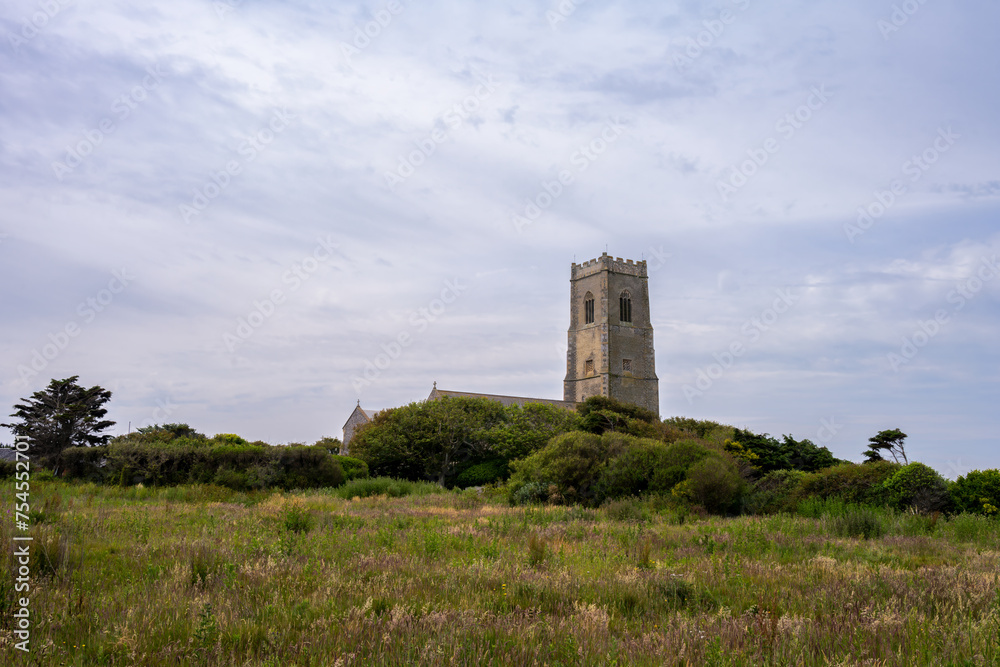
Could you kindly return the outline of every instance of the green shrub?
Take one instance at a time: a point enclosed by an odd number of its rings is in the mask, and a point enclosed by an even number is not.
[[[637,498],[624,498],[626,499],[609,500],[602,504],[601,508],[609,519],[614,521],[629,522],[640,522],[644,520],[645,516],[642,505]]]
[[[347,499],[358,497],[362,498],[381,495],[392,497],[402,497],[410,495],[421,496],[436,493],[442,493],[443,489],[438,485],[427,482],[415,482],[384,477],[353,479],[337,489],[333,492],[338,496]]]
[[[314,524],[314,517],[305,509],[298,506],[292,506],[287,509],[284,514],[284,526],[288,531],[296,533],[306,533],[310,532]]]
[[[647,439],[641,439],[629,443],[626,449],[610,461],[602,471],[597,487],[596,500],[602,503],[604,499],[622,498],[640,495],[648,491],[669,491],[683,476],[683,471],[676,480],[669,474],[664,475],[669,470],[668,451],[670,446],[664,443]]]
[[[822,499],[836,498],[849,503],[862,504],[882,505],[889,501],[888,493],[883,483],[899,469],[899,464],[883,461],[878,462],[859,464],[848,463],[837,465],[811,474],[803,479],[801,488],[803,496],[815,496]]]
[[[345,480],[361,479],[369,477],[369,469],[367,463],[359,459],[342,455],[335,455],[331,454],[332,459],[341,466]],[[329,451],[329,447],[323,447]]]
[[[547,553],[547,546],[544,540],[536,533],[532,533],[529,538],[528,547],[528,556],[529,564],[533,567],[540,566],[545,560]]]
[[[998,513],[1000,506],[1000,470],[994,469],[989,469],[983,471],[975,470],[964,476],[960,476],[950,488],[952,501],[956,511],[990,515],[994,515]]]
[[[107,456],[108,445],[91,447],[71,447],[63,450],[62,455],[63,474],[67,477],[80,480],[101,483],[105,480],[106,470],[101,464]]]
[[[801,487],[808,474],[803,472],[795,470],[778,470],[768,473],[754,483],[744,499],[744,511],[753,514],[767,514],[781,512],[793,512],[801,499]]]
[[[636,442],[631,436],[610,432],[600,435],[576,431],[554,437],[540,450],[524,459],[512,463],[513,474],[510,483],[510,488],[514,498],[523,485],[533,482],[554,486],[559,497],[569,503],[578,502],[592,503],[597,493],[596,485],[608,461]]]
[[[900,468],[882,484],[888,493],[890,503],[898,509],[914,508],[921,513],[927,513],[947,510],[950,499],[948,485],[942,476],[925,464],[914,462]]]
[[[456,479],[456,486],[463,488],[478,486],[495,483],[504,479],[509,475],[509,468],[506,460],[500,459],[475,464],[467,468],[458,475]]]
[[[510,502],[514,505],[522,505],[534,503],[541,503],[547,501],[549,496],[549,489],[548,485],[540,482],[529,482],[513,487],[510,492]]]
[[[236,437],[220,436],[207,441],[184,437],[169,441],[148,441],[160,431],[150,434],[141,433],[135,438],[118,438],[106,447],[72,448],[64,452],[66,477],[131,487],[140,483],[149,486],[171,486],[187,484],[213,484],[237,490],[312,488],[338,486],[344,482],[344,473],[340,463],[325,448],[300,446],[274,447],[264,444],[236,442]],[[355,474],[362,474],[364,464],[360,462],[354,466]]]
[[[980,515],[963,512],[952,517],[942,525],[939,525],[939,529],[942,534],[957,542],[971,542],[994,549],[996,545],[1000,540],[1000,522],[994,519]]]
[[[870,539],[881,537],[885,532],[885,527],[879,515],[874,509],[866,507],[852,507],[842,516],[833,518],[832,523],[833,531],[837,536]]]
[[[734,463],[730,460],[721,456],[713,455],[700,460],[689,469],[684,485],[684,493],[692,502],[703,507],[709,512],[719,514],[729,513],[735,510],[743,493],[744,484]]]

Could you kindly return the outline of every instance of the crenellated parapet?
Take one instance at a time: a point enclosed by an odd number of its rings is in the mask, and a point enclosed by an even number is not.
[[[579,264],[575,263],[571,264],[571,281],[606,271],[643,278],[647,277],[647,268],[645,260],[636,261],[609,256],[606,252],[602,256]]]

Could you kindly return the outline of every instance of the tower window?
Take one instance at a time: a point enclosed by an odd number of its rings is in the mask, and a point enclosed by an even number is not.
[[[594,298],[591,292],[587,292],[584,302],[585,316],[585,324],[590,324],[594,323]]]
[[[619,302],[620,308],[619,319],[621,322],[630,323],[632,322],[632,310],[631,297],[629,292],[626,290],[621,293]]]
[[[622,359],[622,371],[631,373],[632,369],[631,360],[629,359]]]
[[[589,376],[594,374],[594,362],[591,358],[585,361],[585,375]]]

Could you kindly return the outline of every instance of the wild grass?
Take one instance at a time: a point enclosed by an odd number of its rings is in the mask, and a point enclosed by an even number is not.
[[[13,561],[8,549],[0,579],[0,647],[4,664],[73,665],[668,665],[992,665],[1000,663],[1000,521],[979,516],[933,517],[841,506],[760,517],[704,518],[636,499],[597,510],[548,506],[509,507],[478,495],[449,493],[431,485],[413,485],[408,495],[392,498],[390,483],[296,493],[246,494],[209,486],[149,490],[32,481],[32,505],[45,514],[34,530],[37,561],[32,561],[32,653],[26,656],[12,647]],[[13,484],[0,484],[0,514],[12,516]],[[12,525],[0,523],[0,539],[11,545]],[[881,531],[864,531],[874,520]]]

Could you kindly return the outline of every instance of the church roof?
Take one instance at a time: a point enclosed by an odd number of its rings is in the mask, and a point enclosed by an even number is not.
[[[513,405],[518,405],[522,406],[529,403],[539,403],[561,408],[566,409],[576,409],[576,402],[541,398],[523,397],[469,392],[465,392],[437,389],[436,384],[429,395],[427,400],[435,400],[445,397],[454,397],[483,398],[496,401],[506,406]]]
[[[349,417],[345,426],[346,426],[356,414],[359,414],[365,418],[368,422],[372,421],[379,410],[364,409],[360,405],[359,401],[356,407]]]

